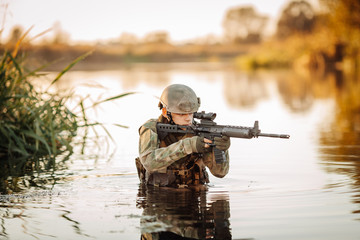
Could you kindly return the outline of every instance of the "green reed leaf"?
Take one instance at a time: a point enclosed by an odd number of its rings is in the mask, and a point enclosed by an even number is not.
[[[135,94],[138,92],[129,92],[125,93],[118,95],[108,98],[105,99],[97,102],[92,105],[92,107],[94,107],[102,103],[116,100],[120,98],[122,98],[129,95]]]
[[[80,61],[81,61],[94,52],[92,51],[90,51],[86,53],[77,58],[61,71],[51,83],[48,88],[58,81],[63,75],[67,72]]]

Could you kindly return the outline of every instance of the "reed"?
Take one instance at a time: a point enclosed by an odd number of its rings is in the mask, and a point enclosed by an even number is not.
[[[34,176],[44,172],[54,172],[59,164],[59,160],[60,154],[65,159],[72,154],[73,150],[71,143],[78,132],[79,128],[90,128],[101,124],[97,122],[91,122],[87,119],[83,99],[78,100],[77,106],[78,112],[74,112],[67,107],[67,101],[73,98],[73,92],[63,95],[59,93],[51,93],[48,88],[56,82],[79,61],[86,57],[88,53],[76,59],[72,62],[57,75],[46,90],[40,90],[31,83],[31,80],[40,76],[39,69],[30,71],[24,67],[24,58],[18,56],[16,51],[11,52],[5,51],[3,55],[0,59],[0,193],[8,193],[19,190],[17,183],[22,176],[31,176],[32,180]],[[94,106],[103,102],[115,100],[132,93],[124,93],[95,103]]]
[[[20,58],[15,58],[10,52],[6,51],[1,58],[0,71],[0,136],[0,188],[1,192],[5,192],[9,190],[16,190],[16,186],[12,183],[16,182],[15,178],[44,170],[56,170],[55,157],[60,154],[67,152],[72,153],[72,148],[70,142],[77,132],[80,118],[68,109],[65,105],[70,96],[62,96],[36,90],[29,79],[38,75],[37,71],[28,71],[22,66],[22,62]]]

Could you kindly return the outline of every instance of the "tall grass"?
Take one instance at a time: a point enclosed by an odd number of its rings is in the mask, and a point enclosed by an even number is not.
[[[11,53],[6,51],[1,58],[0,71],[0,167],[0,189],[3,193],[8,190],[15,190],[16,186],[9,184],[8,181],[27,174],[32,174],[36,171],[55,169],[55,157],[60,154],[66,152],[72,153],[71,140],[76,135],[79,125],[79,117],[70,111],[66,106],[66,102],[70,96],[62,96],[36,90],[29,80],[30,78],[38,75],[37,71],[29,72],[23,67],[20,59],[14,57]]]
[[[57,165],[57,158],[60,155],[69,156],[73,151],[71,143],[74,138],[77,134],[79,128],[86,128],[101,124],[88,121],[84,107],[83,99],[78,100],[77,107],[80,109],[76,114],[66,106],[68,100],[72,98],[72,94],[63,95],[59,93],[52,93],[47,90],[40,90],[31,83],[31,79],[39,77],[39,69],[31,72],[24,67],[23,58],[17,56],[17,51],[11,53],[6,51],[0,59],[0,193],[7,193],[18,190],[17,180],[23,176],[34,176],[43,172],[55,172]],[[58,74],[52,82],[49,87],[57,81],[73,66],[88,55],[85,54],[72,62]],[[115,100],[132,93],[124,93],[95,103],[94,106],[104,102]]]

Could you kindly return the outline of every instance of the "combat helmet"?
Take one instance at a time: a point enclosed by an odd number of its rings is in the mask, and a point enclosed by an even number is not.
[[[185,85],[181,84],[172,84],[165,88],[160,98],[159,106],[161,110],[164,106],[168,112],[180,114],[185,114],[197,112],[199,108],[200,104],[200,98],[198,98],[193,90],[189,87]]]

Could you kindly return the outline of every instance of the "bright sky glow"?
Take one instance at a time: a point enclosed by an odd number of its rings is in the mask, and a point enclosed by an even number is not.
[[[153,31],[167,31],[172,41],[182,41],[213,34],[220,37],[223,33],[222,24],[225,13],[229,8],[244,5],[253,5],[259,14],[266,15],[273,18],[277,17],[289,0],[191,0],[75,0],[0,0],[1,7],[0,11],[1,26],[5,29],[2,38],[6,37],[13,26],[20,25],[27,29],[34,26],[31,32],[35,35],[54,26],[54,22],[60,22],[62,30],[69,33],[72,41],[90,41],[117,38],[124,32],[131,33],[140,38]],[[8,4],[4,22],[5,4]]]

